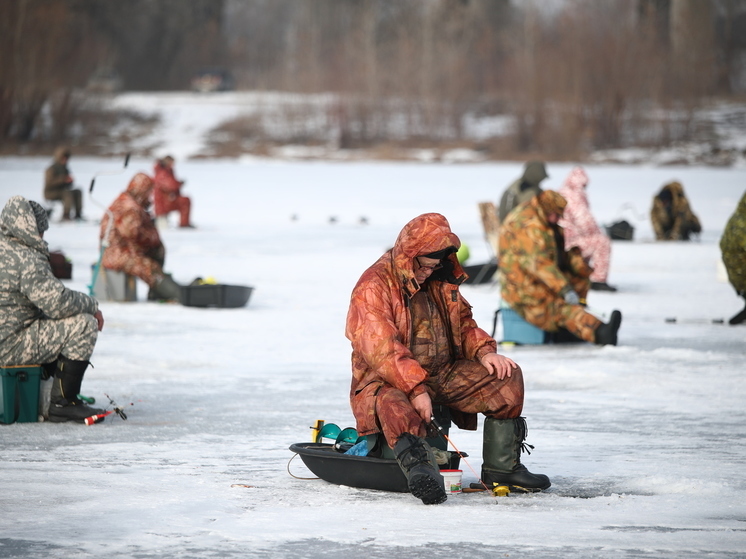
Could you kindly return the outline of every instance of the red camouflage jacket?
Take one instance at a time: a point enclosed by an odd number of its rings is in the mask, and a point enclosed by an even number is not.
[[[412,324],[409,300],[421,288],[415,278],[413,261],[415,257],[432,253],[451,247],[460,248],[460,240],[451,230],[445,216],[430,212],[413,219],[401,231],[394,247],[363,273],[352,293],[346,326],[346,336],[352,343],[352,378],[350,394],[352,410],[357,422],[357,431],[361,435],[379,432],[375,411],[375,400],[377,392],[384,383],[394,386],[412,398],[426,391],[425,382],[429,375],[414,358],[409,348]],[[496,341],[477,326],[472,316],[470,304],[460,295],[459,285],[467,278],[455,255],[451,254],[444,262],[444,267],[429,278],[429,292],[449,327],[454,358],[478,360],[484,355],[496,351]],[[452,414],[453,419],[460,428],[476,429],[476,414]]]

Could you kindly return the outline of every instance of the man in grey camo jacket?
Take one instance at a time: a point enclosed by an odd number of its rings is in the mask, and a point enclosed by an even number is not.
[[[85,418],[103,411],[88,406],[78,398],[83,378],[104,320],[96,300],[82,293],[68,289],[53,274],[49,261],[48,245],[42,238],[49,225],[46,211],[36,202],[27,200],[21,196],[14,196],[8,200],[0,215],[0,331],[0,366],[42,364],[54,377],[49,410],[49,421],[60,422],[71,420],[82,422]]]

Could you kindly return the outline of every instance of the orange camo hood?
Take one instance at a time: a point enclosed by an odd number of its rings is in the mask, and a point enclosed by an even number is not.
[[[395,267],[406,280],[414,276],[413,265],[414,258],[453,247],[457,250],[461,245],[460,239],[453,233],[447,220],[443,215],[436,213],[426,213],[413,219],[403,227],[392,250],[392,256]],[[455,253],[448,257],[455,260]]]
[[[545,217],[552,213],[555,213],[562,217],[567,203],[566,199],[562,195],[555,191],[551,190],[545,190],[537,196],[539,209],[543,210]]]
[[[154,184],[152,179],[144,173],[137,173],[131,180],[126,190],[141,206],[146,206],[148,202],[153,189]]]

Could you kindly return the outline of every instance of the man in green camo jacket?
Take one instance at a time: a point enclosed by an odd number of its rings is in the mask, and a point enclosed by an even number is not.
[[[746,300],[746,193],[745,191],[734,213],[727,223],[722,237],[720,241],[720,246],[722,253],[722,258],[728,273],[728,279],[738,294]],[[734,325],[746,322],[746,307],[729,320],[729,324]]]

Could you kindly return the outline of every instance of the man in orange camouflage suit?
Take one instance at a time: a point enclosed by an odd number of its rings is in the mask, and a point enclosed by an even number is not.
[[[431,213],[418,216],[403,227],[394,246],[365,271],[352,292],[345,333],[352,344],[352,363],[351,404],[360,436],[382,432],[407,478],[410,491],[426,504],[440,503],[446,499],[442,481],[430,447],[423,439],[432,420],[432,404],[446,405],[459,428],[477,429],[477,413],[485,414],[482,479],[486,484],[499,483],[534,491],[548,488],[551,484],[547,476],[531,473],[519,462],[527,430],[521,414],[524,396],[522,371],[512,360],[496,353],[496,343],[472,318],[471,307],[459,292],[459,286],[467,277],[455,256],[460,243],[443,215]]]
[[[179,227],[184,228],[194,228],[190,221],[191,199],[181,194],[181,189],[185,181],[176,179],[174,172],[174,158],[169,155],[156,162],[154,169],[154,209],[156,218],[161,217],[167,217],[170,212],[178,211],[180,215]]]
[[[590,276],[593,271],[583,259],[579,249],[575,247],[569,251],[565,251],[563,231],[557,223],[564,211],[567,202],[558,192],[547,190],[518,207],[510,213],[500,229],[499,244],[499,271],[502,299],[526,321],[547,332],[555,332],[560,328],[564,328],[583,340],[602,345],[617,345],[617,332],[621,323],[621,312],[613,311],[609,323],[605,324],[584,309],[584,302],[590,287]]]
[[[102,244],[106,246],[102,260],[102,267],[138,277],[151,287],[148,299],[179,300],[179,287],[168,274],[164,274],[165,248],[148,210],[153,187],[153,180],[145,173],[138,173],[133,177],[125,191],[112,203],[101,222],[100,237]]]

